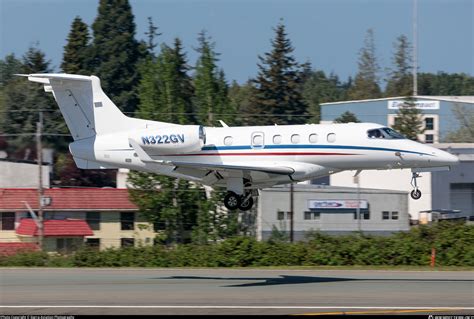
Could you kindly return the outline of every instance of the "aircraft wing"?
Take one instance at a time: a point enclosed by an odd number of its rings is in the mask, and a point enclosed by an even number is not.
[[[171,165],[177,167],[205,170],[232,171],[232,170],[264,172],[265,173],[283,175],[290,175],[296,172],[292,167],[284,165],[280,166],[276,166],[266,163],[262,163],[260,164],[254,163],[247,165],[218,164],[208,163],[199,163],[179,161],[157,160],[152,159],[135,140],[129,138],[129,142],[137,154],[140,160],[145,163],[152,163],[164,165]]]

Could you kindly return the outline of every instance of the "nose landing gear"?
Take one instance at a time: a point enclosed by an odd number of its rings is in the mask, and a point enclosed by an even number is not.
[[[421,192],[418,188],[417,183],[417,178],[420,177],[421,177],[421,175],[415,172],[412,172],[412,177],[411,184],[414,189],[411,191],[410,196],[415,200],[419,200],[417,199],[421,198]]]

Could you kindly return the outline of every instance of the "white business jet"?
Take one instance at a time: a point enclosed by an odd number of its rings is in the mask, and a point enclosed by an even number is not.
[[[412,198],[419,199],[422,195],[416,183],[419,172],[449,170],[450,166],[458,163],[458,158],[444,151],[410,140],[388,127],[372,123],[286,125],[276,126],[229,127],[222,121],[222,127],[205,127],[197,125],[183,125],[126,117],[103,92],[98,77],[66,74],[25,74],[30,81],[42,83],[46,92],[52,92],[74,140],[69,147],[77,166],[83,169],[122,168],[150,172],[193,181],[207,185],[227,188],[224,204],[230,210],[238,209],[247,210],[253,206],[253,196],[258,196],[258,189],[317,178],[345,170],[356,170],[358,175],[362,170],[412,168]]]

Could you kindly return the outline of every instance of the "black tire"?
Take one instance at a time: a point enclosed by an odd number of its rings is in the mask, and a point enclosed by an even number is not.
[[[422,195],[420,190],[418,189],[415,190],[412,190],[411,194],[410,194],[412,198],[412,199],[417,200],[422,197],[420,196]]]
[[[242,197],[241,202],[238,208],[242,211],[247,211],[251,209],[253,207],[254,201],[252,197],[251,197],[246,201],[244,201]]]
[[[239,207],[241,203],[241,199],[240,196],[235,193],[230,191],[230,192],[227,193],[224,199],[224,204],[227,209],[231,210],[235,210]]]

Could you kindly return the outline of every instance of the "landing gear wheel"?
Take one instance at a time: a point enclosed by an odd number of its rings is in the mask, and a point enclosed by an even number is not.
[[[417,200],[422,197],[420,196],[422,195],[420,190],[418,189],[414,189],[416,190],[412,190],[411,195],[410,193],[411,197],[415,200]]]
[[[239,209],[243,211],[247,211],[251,209],[254,203],[254,201],[252,197],[249,197],[246,201],[244,196],[241,201],[240,206],[239,204]]]
[[[227,193],[224,199],[224,204],[227,209],[231,210],[235,210],[240,207],[241,201],[241,197],[235,193],[230,191],[230,192]]]

